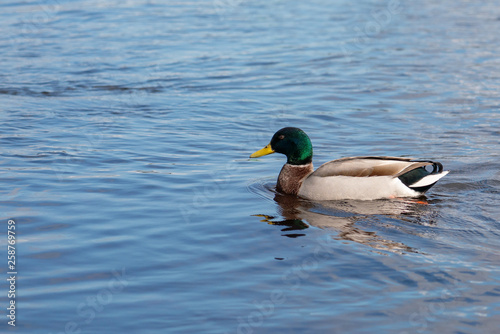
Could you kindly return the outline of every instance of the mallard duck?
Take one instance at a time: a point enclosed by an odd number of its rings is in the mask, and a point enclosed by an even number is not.
[[[313,150],[311,142],[307,134],[299,128],[285,127],[274,134],[268,145],[252,154],[249,158],[256,158],[277,152],[286,155],[287,161],[281,170],[277,181],[276,190],[281,193],[294,195],[313,200],[331,200],[350,199],[367,200],[403,197],[415,197],[420,196],[428,190],[440,179],[446,175],[449,171],[444,171],[441,163],[432,161],[414,160],[409,158],[368,156],[342,158],[325,163],[314,172],[312,160]],[[425,169],[432,167],[431,171]]]

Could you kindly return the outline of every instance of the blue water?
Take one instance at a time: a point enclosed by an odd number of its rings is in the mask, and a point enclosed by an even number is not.
[[[0,208],[2,262],[0,324],[1,332],[42,333],[497,333],[500,323],[500,154],[500,8],[496,1],[325,1],[254,1],[232,0],[182,1],[46,1],[3,1],[0,8]],[[283,126],[299,126],[312,137],[315,166],[335,158],[360,155],[389,155],[439,160],[450,172],[419,202],[409,200],[314,202],[275,195],[274,183],[285,158],[277,154],[255,160],[247,157],[268,143],[273,133]],[[7,324],[7,228],[9,219],[16,223],[16,327]]]

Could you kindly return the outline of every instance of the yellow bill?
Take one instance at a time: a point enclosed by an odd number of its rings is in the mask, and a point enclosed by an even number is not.
[[[250,155],[250,158],[255,158],[263,156],[274,153],[276,152],[271,148],[271,144],[269,144],[262,149],[257,151]]]

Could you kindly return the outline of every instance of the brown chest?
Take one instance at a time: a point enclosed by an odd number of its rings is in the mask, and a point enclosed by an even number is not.
[[[277,191],[282,193],[287,194],[297,195],[304,179],[313,172],[313,164],[311,163],[306,165],[295,165],[285,164],[282,169],[278,177],[277,186]]]

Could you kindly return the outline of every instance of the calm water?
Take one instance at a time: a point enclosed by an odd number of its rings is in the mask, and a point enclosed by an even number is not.
[[[500,152],[500,7],[496,1],[357,1],[254,1],[232,0],[182,1],[4,1],[0,6],[0,185],[1,249],[7,253],[7,221],[15,220],[17,236],[16,327],[7,325],[7,258],[1,260],[1,331],[36,333],[495,333],[500,325]],[[276,195],[272,189],[285,157],[277,155],[251,160],[248,155],[267,144],[275,130],[285,126],[301,126],[310,136],[314,145],[316,166],[335,158],[357,155],[393,155],[438,160],[451,172],[428,193],[425,204],[407,200],[315,203]]]

